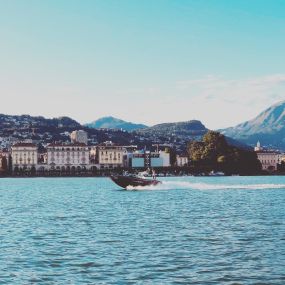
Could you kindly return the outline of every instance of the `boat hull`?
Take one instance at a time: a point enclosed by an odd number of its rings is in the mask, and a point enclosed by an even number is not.
[[[125,176],[120,175],[118,176],[110,176],[111,180],[119,186],[126,189],[129,186],[135,187],[140,186],[146,186],[157,185],[161,183],[160,181],[156,180],[151,180],[137,177]]]

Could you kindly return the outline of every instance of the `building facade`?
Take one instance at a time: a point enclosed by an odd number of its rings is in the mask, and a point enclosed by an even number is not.
[[[11,153],[7,150],[9,149],[2,149],[0,152],[0,170],[3,171],[8,171],[10,170],[11,162]]]
[[[284,155],[277,151],[273,151],[264,149],[261,145],[259,141],[258,141],[254,149],[257,155],[257,157],[260,162],[262,166],[262,170],[269,171],[269,172],[276,171],[281,163],[283,158],[284,158]]]
[[[159,155],[162,160],[162,167],[169,167],[171,166],[170,161],[170,153],[166,151],[159,151]]]
[[[76,130],[71,133],[70,138],[72,143],[84,143],[86,146],[88,143],[88,136],[87,132],[86,132],[82,130]]]
[[[131,159],[131,163],[130,167],[135,168],[146,168],[146,156],[145,151],[136,151],[134,152],[133,153]]]
[[[261,146],[261,144],[259,140],[254,148],[254,151],[259,152],[257,151],[262,151],[263,149]]]
[[[17,171],[19,169],[28,169],[36,168],[38,164],[38,149],[36,145],[32,143],[16,143],[11,147],[12,167],[13,171]]]
[[[83,170],[89,168],[90,163],[89,154],[89,148],[83,143],[76,143],[72,144],[51,144],[47,146],[47,161],[48,169],[55,169],[63,171],[68,170]]]
[[[265,170],[270,172],[272,171],[276,171],[279,164],[281,164],[281,163],[283,156],[281,153],[272,151],[256,151],[259,162],[260,161],[262,166],[262,170]]]
[[[187,166],[189,161],[188,156],[186,155],[177,155],[176,158],[176,166],[181,167]]]
[[[170,155],[168,152],[162,151],[157,152],[153,152],[142,150],[141,151],[137,151],[133,153],[132,158],[132,162],[131,167],[134,168],[147,168],[166,167],[170,167]]]
[[[116,145],[111,142],[107,142],[98,146],[98,161],[100,168],[105,169],[103,168],[108,169],[124,167],[124,157],[127,153],[126,149],[122,146],[120,146]]]

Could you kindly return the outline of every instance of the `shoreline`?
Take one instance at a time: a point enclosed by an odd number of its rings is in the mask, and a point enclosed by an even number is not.
[[[220,175],[214,176],[216,175],[175,175],[159,176],[157,177],[158,181],[161,178],[169,178],[186,177],[190,177],[209,178],[217,178],[236,177],[268,177],[281,176],[285,176],[285,173],[281,174],[268,174],[264,175],[260,174],[256,175]],[[11,178],[19,179],[24,178],[51,178],[108,178],[112,175],[101,175],[93,176],[95,175],[77,176],[25,176],[27,175],[19,176],[15,176],[9,175],[7,176],[0,176],[0,179]]]

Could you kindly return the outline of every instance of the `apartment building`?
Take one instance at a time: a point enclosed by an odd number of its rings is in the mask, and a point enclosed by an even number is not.
[[[176,155],[176,166],[181,167],[187,166],[189,161],[188,157],[185,153],[185,155],[183,154],[179,155]]]
[[[86,146],[88,143],[88,136],[87,132],[86,132],[82,130],[77,130],[73,131],[70,135],[70,138],[72,143],[84,143]]]
[[[13,171],[15,171],[18,169],[29,169],[36,168],[38,163],[38,149],[36,145],[32,143],[16,143],[11,147],[12,167]]]
[[[98,146],[97,151],[98,149],[98,161],[101,169],[107,168],[110,169],[115,168],[124,167],[124,157],[127,153],[126,149],[122,146],[117,145],[111,142],[106,142]]]
[[[49,144],[47,147],[47,164],[50,169],[59,169],[63,171],[66,170],[70,170],[71,167],[75,167],[77,171],[81,169],[86,169],[90,166],[89,152],[89,148],[83,143],[75,143],[71,144]]]

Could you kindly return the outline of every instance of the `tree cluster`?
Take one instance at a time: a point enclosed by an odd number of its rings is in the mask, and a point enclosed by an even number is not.
[[[259,161],[255,152],[239,148],[228,144],[224,136],[217,132],[213,131],[209,131],[203,136],[202,141],[193,141],[188,144],[187,149],[190,159],[194,168],[200,169],[206,171],[222,171],[226,174],[255,175],[261,172],[261,165]]]

